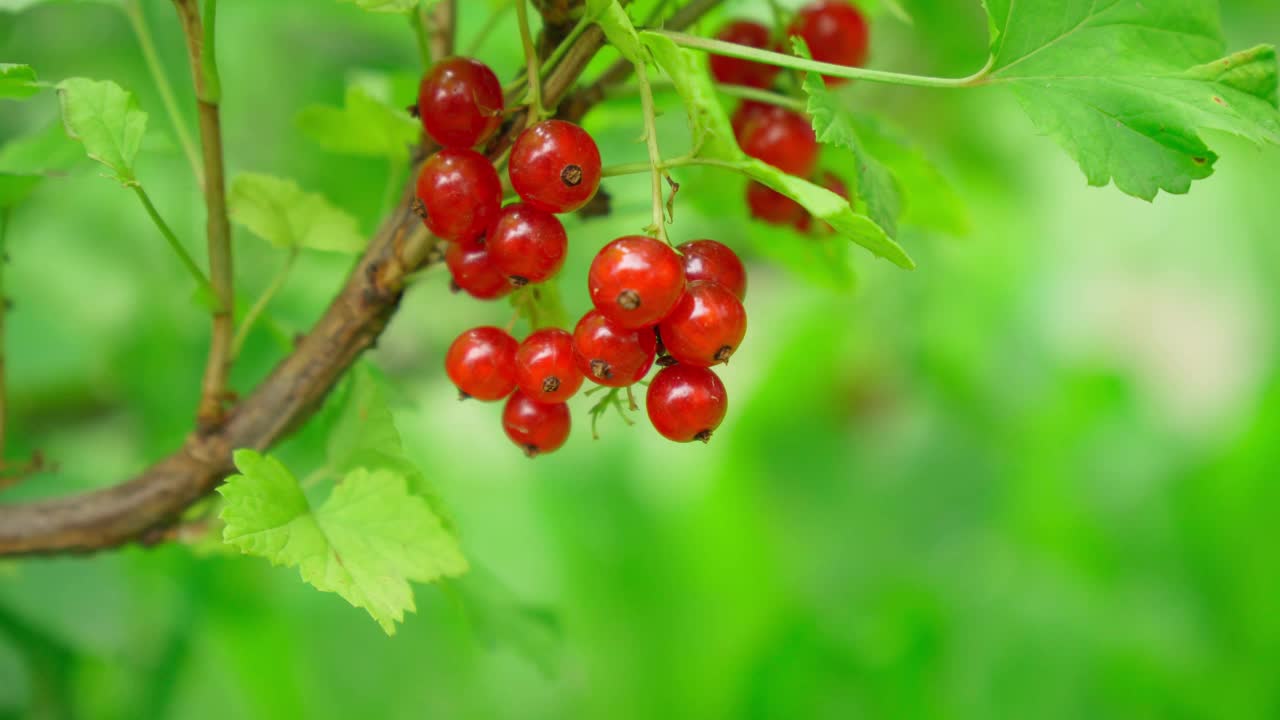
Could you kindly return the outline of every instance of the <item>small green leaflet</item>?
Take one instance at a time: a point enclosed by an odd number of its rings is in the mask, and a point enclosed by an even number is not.
[[[1151,201],[1159,191],[1186,193],[1192,182],[1209,176],[1217,159],[1199,133],[1203,128],[1224,131],[1254,141],[1280,144],[1280,114],[1276,108],[1277,69],[1274,48],[1260,47],[1220,58],[1224,48],[1215,0],[1112,0],[1105,2],[1018,3],[1014,0],[986,0],[993,30],[992,61],[986,82],[1010,86],[1036,127],[1059,142],[1080,165],[1091,185],[1101,186],[1113,181],[1124,192]]]
[[[111,169],[116,180],[127,186],[137,184],[133,168],[133,162],[146,129],[147,114],[139,109],[135,97],[111,81],[95,81],[84,78],[68,78],[57,85],[63,119],[68,136],[83,143],[88,156]]]
[[[854,154],[857,182],[857,200],[865,206],[867,214],[891,237],[897,236],[897,224],[901,209],[901,199],[895,179],[881,163],[864,149],[852,119],[835,95],[828,90],[820,75],[807,72],[801,88],[808,96],[807,109],[817,140],[822,143],[844,148]],[[803,39],[793,37],[793,45],[797,55],[811,60],[811,55]]]
[[[0,99],[23,99],[35,94],[40,90],[35,71],[28,65],[0,63]]]
[[[797,177],[786,174],[764,163],[747,157],[734,140],[730,121],[714,92],[714,86],[705,63],[676,46],[667,37],[643,31],[639,36],[658,64],[671,79],[686,106],[697,155],[718,167],[740,172],[799,202],[811,213],[863,247],[903,268],[914,268],[914,264],[903,248],[893,241],[878,224],[865,215],[857,213],[845,199],[824,188]]]
[[[395,162],[407,161],[410,146],[418,140],[421,125],[401,109],[397,109],[375,99],[363,87],[349,86],[346,91],[344,106],[340,108],[318,104],[309,106],[300,111],[296,119],[299,129],[324,149],[335,153],[365,156],[386,157]]]
[[[356,253],[362,251],[367,240],[359,232],[355,218],[330,204],[320,194],[303,192],[294,181],[263,174],[246,173],[236,177],[231,186],[228,202],[231,219],[279,248],[301,248],[344,253]]]
[[[453,535],[445,529],[424,500],[408,493],[405,477],[386,469],[350,471],[320,507],[312,508],[293,475],[277,460],[250,450],[238,450],[233,458],[241,474],[232,476],[218,490],[226,503],[220,515],[225,524],[223,539],[247,554],[265,557],[275,565],[297,566],[303,580],[324,592],[336,592],[354,606],[362,608],[391,636],[406,612],[416,610],[409,581],[428,582],[465,573],[469,567]]]
[[[341,0],[342,2],[351,3],[362,9],[372,12],[385,13],[406,13],[417,7],[419,0]]]

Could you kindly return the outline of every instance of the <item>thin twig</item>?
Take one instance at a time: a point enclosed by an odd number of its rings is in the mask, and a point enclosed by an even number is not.
[[[148,194],[140,184],[131,186],[150,218],[202,291],[212,299],[216,299],[216,294],[210,281],[196,264],[192,257],[183,246],[172,229],[163,218],[152,202]]]
[[[230,358],[233,360],[238,358],[243,346],[257,321],[273,299],[284,286],[298,256],[300,250],[295,246],[290,249],[283,264],[271,281],[243,318],[233,340]]]
[[[412,8],[406,15],[416,40],[420,61],[425,72],[434,63],[429,43],[426,25],[427,21],[425,12],[420,2]]]
[[[454,54],[456,42],[457,18],[457,0],[437,0],[427,15],[428,35],[428,48],[432,57],[438,60]]]
[[[532,120],[535,122],[543,117],[543,107],[541,95],[541,86],[538,56],[529,25],[528,12],[527,7],[529,0],[515,0],[518,24],[525,57],[528,87],[528,95],[530,102]]]
[[[125,0],[122,8],[137,38],[142,55],[155,84],[165,110],[197,182],[203,191],[204,177],[199,156],[186,121],[182,116],[172,86],[156,51],[153,40],[144,15],[138,0]]]
[[[211,40],[217,0],[204,0],[211,25],[206,29],[196,0],[174,0],[187,42],[198,109],[199,127],[204,159],[204,190],[207,212],[207,240],[211,283],[218,303],[214,312],[210,346],[202,386],[202,394],[197,416],[200,428],[206,431],[220,424],[224,418],[223,402],[227,395],[227,378],[230,368],[231,347],[234,328],[233,310],[234,302],[232,253],[225,187],[225,175],[219,105],[220,90],[216,68],[216,48],[205,45],[207,29]]]
[[[667,241],[665,216],[663,212],[662,175],[662,160],[657,141],[656,114],[652,90],[649,83],[647,69],[642,60],[634,65],[639,85],[645,131],[645,137],[651,171],[651,183],[653,226],[653,231],[660,240]]]

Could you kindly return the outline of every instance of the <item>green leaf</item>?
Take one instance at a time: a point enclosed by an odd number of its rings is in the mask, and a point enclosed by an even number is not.
[[[404,455],[401,439],[386,399],[385,391],[367,364],[360,363],[353,368],[344,387],[341,409],[335,416],[328,433],[326,450],[328,467],[339,473],[344,473],[364,463],[358,461],[360,455],[372,451],[394,456]]]
[[[878,117],[851,113],[850,118],[866,151],[888,169],[895,179],[902,195],[901,223],[958,236],[968,235],[971,223],[967,208],[949,181],[924,152],[908,135],[890,126]],[[838,155],[823,162],[830,169],[838,172],[853,164],[840,162]]]
[[[228,202],[231,219],[277,247],[286,248],[296,247],[343,253],[357,253],[363,250],[366,241],[359,231],[354,217],[330,205],[320,194],[303,192],[294,181],[263,174],[246,173],[239,176],[232,182]]]
[[[343,107],[339,108],[323,105],[311,105],[300,111],[296,119],[299,129],[323,148],[331,152],[352,155],[386,157],[398,163],[408,159],[410,146],[416,142],[421,131],[420,124],[401,109],[394,108],[375,99],[360,87],[348,86]]]
[[[83,143],[88,156],[111,169],[115,178],[124,185],[136,184],[133,163],[146,128],[147,114],[139,109],[136,99],[132,94],[110,81],[95,81],[84,78],[68,78],[57,85],[63,120],[68,136]]]
[[[24,99],[37,93],[40,89],[35,71],[29,65],[0,63],[0,99]]]
[[[371,12],[386,13],[406,13],[414,9],[418,4],[418,0],[341,0],[342,2],[353,3],[358,7]]]
[[[644,62],[645,58],[639,37],[630,18],[618,0],[586,0],[586,17],[599,26],[612,46],[626,59],[634,63]]]
[[[854,155],[857,193],[857,201],[865,205],[867,215],[882,228],[889,237],[897,236],[897,224],[901,209],[901,199],[898,187],[892,175],[879,161],[865,150],[851,117],[834,94],[829,91],[818,73],[807,73],[801,87],[808,97],[807,109],[813,129],[819,142],[849,150]],[[797,54],[807,58],[811,56],[803,40],[797,37],[792,39]]]
[[[409,581],[428,582],[465,573],[469,567],[453,535],[446,531],[425,501],[408,493],[404,477],[388,470],[357,469],[348,474],[320,507],[313,509],[292,474],[274,458],[249,450],[237,450],[234,461],[240,472],[218,489],[226,504],[219,516],[226,524],[222,538],[244,553],[267,558],[274,565],[297,566],[304,581],[323,591],[337,593],[354,606],[362,608],[391,636],[406,612],[416,610]]]
[[[725,114],[717,96],[714,83],[705,65],[705,60],[696,53],[678,47],[667,37],[644,31],[639,38],[649,50],[658,65],[672,81],[685,106],[689,121],[695,153],[726,160],[740,159],[742,154],[738,147],[729,118]]]
[[[0,209],[16,205],[26,198],[43,177],[39,175],[19,174],[0,172]],[[1,257],[0,262],[4,262]]]
[[[1056,139],[1080,165],[1091,185],[1101,186],[1113,181],[1123,192],[1150,200],[1161,190],[1184,194],[1194,180],[1209,177],[1217,158],[1199,134],[1202,129],[1217,129],[1257,142],[1280,143],[1280,114],[1276,108],[1277,69],[1274,48],[1261,46],[1220,59],[1224,49],[1215,0],[1113,0],[1106,2],[1017,3],[1012,0],[986,0],[993,27],[992,61],[988,81],[1010,86],[1037,128]]]

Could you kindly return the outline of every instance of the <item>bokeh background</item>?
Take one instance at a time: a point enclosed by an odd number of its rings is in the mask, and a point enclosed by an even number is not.
[[[296,571],[187,545],[0,564],[0,717],[63,718],[936,718],[1280,718],[1280,359],[1276,347],[1280,299],[1280,151],[1214,135],[1218,172],[1185,195],[1147,203],[1094,187],[1000,90],[934,91],[857,85],[849,103],[904,127],[949,178],[968,215],[967,234],[906,227],[902,238],[921,266],[905,273],[858,251],[808,267],[787,250],[805,241],[748,224],[737,179],[685,173],[673,237],[717,237],[751,258],[748,341],[724,373],[732,412],[710,446],[677,446],[607,415],[593,443],[582,397],[574,402],[576,431],[564,451],[530,463],[501,434],[498,406],[458,402],[440,367],[448,341],[474,323],[506,324],[511,309],[448,294],[445,273],[433,270],[413,290],[373,359],[394,386],[397,420],[410,452],[451,508],[476,573],[464,583],[417,588],[418,612],[390,639],[362,612],[300,583]],[[9,237],[11,456],[40,448],[61,467],[2,493],[1,503],[114,484],[180,442],[191,425],[207,338],[207,319],[190,300],[190,283],[131,194],[82,161],[46,183],[13,214]],[[396,170],[384,161],[325,153],[296,130],[297,111],[317,101],[339,106],[348,82],[380,83],[407,105],[418,58],[405,21],[325,0],[222,1],[218,36],[229,169],[290,176],[375,228]],[[138,173],[167,218],[198,256],[204,210],[124,15],[106,3],[52,3],[13,13],[0,1],[0,61],[31,63],[46,81],[79,75],[113,80],[134,91],[152,118]],[[909,0],[914,26],[881,14],[872,43],[876,66],[947,75],[968,74],[985,60],[985,20],[975,2]],[[595,248],[648,222],[645,178],[608,180],[613,216],[569,225],[574,253],[561,283],[570,314],[586,310],[585,269]],[[284,336],[308,328],[349,268],[348,258],[307,253],[269,315]],[[608,164],[643,159],[636,99],[618,98],[588,118]],[[1231,48],[1280,41],[1280,8],[1271,0],[1223,0],[1224,25]],[[160,53],[191,121],[185,51],[169,2],[143,1]],[[27,103],[0,103],[0,144],[57,122],[56,98],[47,92]],[[237,228],[238,279],[246,298],[265,285],[282,259],[262,241]],[[233,380],[247,390],[284,351],[273,333],[255,333]],[[477,53],[509,79],[520,64],[511,12]],[[280,451],[301,472],[322,453],[319,437],[305,433]],[[673,155],[686,140],[677,100],[664,98],[663,141]],[[466,0],[460,37],[465,48],[493,6]],[[766,4],[727,2],[726,14],[769,17]]]

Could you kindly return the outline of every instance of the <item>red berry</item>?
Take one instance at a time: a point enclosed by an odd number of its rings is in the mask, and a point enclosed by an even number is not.
[[[514,288],[505,275],[493,264],[488,250],[481,237],[457,243],[449,243],[445,255],[445,262],[451,274],[453,286],[457,290],[461,290],[478,299],[485,300],[500,298],[511,292]]]
[[[507,402],[503,411],[503,426],[508,437],[530,457],[555,451],[563,445],[570,431],[570,412],[566,403],[543,403],[535,401],[521,391],[516,391]]]
[[[447,374],[464,396],[484,401],[494,401],[502,399],[512,392],[516,385],[516,368],[515,357],[518,344],[507,332],[495,327],[485,326],[469,330],[461,334],[452,344],[447,352],[445,364]]]
[[[576,364],[573,335],[559,328],[545,328],[533,332],[520,344],[515,357],[518,388],[529,397],[543,403],[563,403],[576,393],[582,384],[584,376]]]
[[[731,118],[731,124],[736,139],[740,142],[742,141],[743,133],[749,123],[755,118],[767,112],[773,105],[754,100],[743,100],[735,110]]]
[[[459,149],[445,149],[436,153],[424,164],[417,180],[417,195],[425,211],[425,222],[429,230],[440,238],[454,242],[476,238],[486,230],[498,213],[501,205],[502,191],[500,179],[492,164],[482,155],[471,150]]]
[[[683,364],[705,367],[726,362],[740,345],[746,331],[747,319],[742,303],[734,293],[718,283],[703,281],[690,283],[680,301],[659,326],[659,331],[668,354]]]
[[[753,181],[747,185],[746,198],[752,217],[771,224],[786,225],[799,222],[804,216],[806,211],[800,204],[788,197],[779,193],[760,183]]]
[[[501,124],[504,107],[504,101],[501,84],[489,66],[470,58],[450,57],[435,64],[421,80],[418,101],[418,113],[427,133],[442,147],[470,148],[492,137]]]
[[[567,250],[567,234],[561,222],[553,215],[525,204],[513,204],[501,210],[487,236],[486,243],[495,266],[516,285],[544,282],[556,274],[563,264]]]
[[[719,55],[710,55],[710,70],[715,79],[720,83],[765,88],[769,87],[781,69],[777,66]],[[729,23],[715,36],[718,40],[764,50],[770,46],[770,30],[760,23],[740,20]]]
[[[845,183],[837,176],[829,172],[825,172],[822,178],[822,185],[827,189],[839,195],[847,200],[850,199],[849,191]],[[806,211],[793,223],[795,228],[801,232],[808,232],[811,228],[813,217]],[[828,233],[834,232],[830,226],[824,227]]]
[[[546,120],[521,132],[515,143],[509,160],[509,174],[513,188],[527,204],[547,212],[566,213],[578,209],[588,202],[597,190],[601,175],[601,160],[597,146],[589,134],[578,125],[560,120]]]
[[[821,0],[799,10],[788,30],[788,34],[803,38],[815,60],[859,68],[865,64],[868,52],[869,32],[867,21],[858,9],[844,0]],[[846,83],[847,79],[823,76],[828,86]]]
[[[779,107],[773,107],[755,114],[746,122],[741,133],[740,146],[746,154],[793,175],[807,177],[812,171],[817,159],[819,149],[815,134],[807,118],[802,114]]]
[[[706,368],[678,364],[659,371],[650,383],[646,398],[647,411],[651,422],[661,435],[675,442],[708,441],[725,416],[728,402],[725,387],[714,372]]]
[[[649,328],[635,329],[625,329],[612,322],[597,310],[591,310],[578,322],[573,335],[578,367],[583,374],[597,384],[612,387],[626,387],[642,379],[647,373],[655,360],[657,345],[655,334]]]
[[[740,300],[745,298],[747,282],[745,267],[734,251],[723,244],[713,240],[703,239],[684,243],[676,248],[683,254],[685,275],[688,282],[705,281],[717,282],[735,294]]]
[[[588,277],[588,288],[593,304],[606,318],[623,328],[633,329],[655,325],[666,316],[678,300],[685,287],[683,260],[671,247],[650,237],[640,236],[626,236],[613,241],[600,250],[590,266]]]

